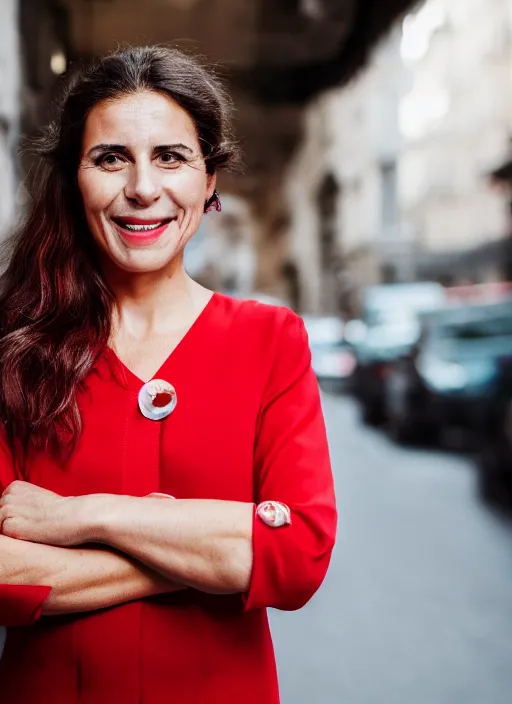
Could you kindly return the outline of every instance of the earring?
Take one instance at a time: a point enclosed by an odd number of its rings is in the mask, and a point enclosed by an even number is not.
[[[209,200],[205,202],[204,212],[207,213],[213,210],[219,212],[222,210],[222,206],[219,194],[215,189],[213,194]]]

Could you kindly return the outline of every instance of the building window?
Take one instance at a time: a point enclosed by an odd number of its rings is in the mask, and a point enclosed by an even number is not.
[[[397,221],[397,172],[396,161],[381,163],[381,224],[383,232],[395,228]]]
[[[324,176],[317,193],[317,201],[320,218],[320,240],[322,263],[323,270],[329,270],[332,266],[334,254],[336,250],[336,221],[338,201],[340,194],[340,187],[335,177],[332,173],[328,173]]]

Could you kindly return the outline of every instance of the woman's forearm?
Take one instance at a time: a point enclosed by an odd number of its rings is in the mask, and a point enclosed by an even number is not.
[[[248,588],[252,566],[252,530],[253,504],[238,502],[210,500],[167,500],[121,496],[97,495],[89,499],[97,502],[95,511],[91,505],[86,513],[92,522],[85,531],[89,539],[105,543],[135,558],[170,579],[205,592],[222,594],[244,592]]]
[[[18,585],[43,585],[53,588],[43,606],[43,613],[48,615],[92,611],[160,593],[176,591],[185,587],[171,583],[159,574],[130,558],[107,549],[97,548],[62,548],[28,542],[0,536],[0,583]]]
[[[4,536],[36,543],[65,548],[97,542],[108,545],[134,558],[172,582],[193,587],[204,592],[226,594],[247,591],[252,569],[252,527],[254,504],[231,501],[160,498],[105,494],[65,497],[27,482],[15,481],[3,493],[0,502],[0,530]]]

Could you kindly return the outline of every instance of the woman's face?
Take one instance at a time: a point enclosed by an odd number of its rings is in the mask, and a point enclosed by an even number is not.
[[[188,113],[168,97],[156,92],[145,91],[102,102],[95,106],[86,119],[78,177],[78,182],[90,231],[101,251],[115,268],[134,273],[148,273],[163,269],[183,253],[185,245],[198,228],[204,211],[204,203],[212,196],[215,186],[215,176],[207,174],[194,123]]]

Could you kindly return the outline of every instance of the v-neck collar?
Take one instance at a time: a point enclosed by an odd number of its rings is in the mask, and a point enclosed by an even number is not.
[[[104,350],[118,371],[124,385],[131,389],[138,390],[150,380],[165,377],[165,370],[170,361],[191,341],[201,327],[206,321],[215,307],[219,297],[219,293],[213,292],[211,297],[179,341],[150,379],[145,381],[136,374],[120,359],[115,351],[109,345]]]

